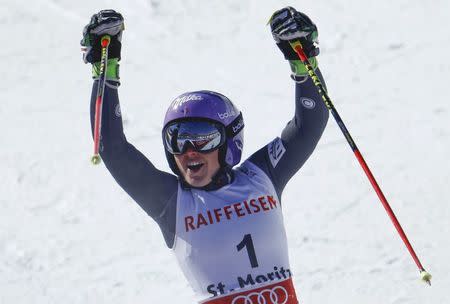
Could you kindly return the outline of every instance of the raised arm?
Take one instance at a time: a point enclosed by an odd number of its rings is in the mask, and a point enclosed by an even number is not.
[[[124,134],[118,95],[119,77],[118,61],[120,60],[121,42],[121,37],[123,29],[123,19],[120,14],[112,10],[104,10],[93,16],[90,23],[85,27],[81,44],[85,47],[84,60],[92,64],[94,81],[91,98],[91,124],[93,129],[95,110],[95,104],[98,81],[100,54],[99,38],[107,34],[111,36],[107,74],[107,79],[103,100],[100,154],[105,165],[117,182],[145,211],[150,216],[157,221],[163,231],[166,241],[168,240],[167,231],[173,229],[169,225],[168,213],[166,209],[176,200],[177,180],[175,176],[159,170],[141,153],[132,145],[128,143]]]
[[[271,179],[279,196],[281,196],[283,189],[292,176],[299,170],[313,152],[325,128],[328,119],[329,113],[307,72],[303,65],[289,45],[289,40],[300,39],[306,53],[316,69],[316,72],[324,83],[322,76],[317,67],[316,57],[319,51],[315,44],[317,36],[317,28],[307,16],[290,7],[275,12],[271,20],[271,27],[274,38],[278,46],[291,65],[292,77],[295,82],[295,113],[293,118],[289,121],[279,137],[252,155],[249,160],[265,171]]]

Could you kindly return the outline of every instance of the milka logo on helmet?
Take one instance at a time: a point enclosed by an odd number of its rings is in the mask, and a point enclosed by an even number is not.
[[[172,108],[175,109],[176,109],[181,106],[186,102],[194,100],[194,101],[203,100],[203,97],[199,95],[193,94],[187,94],[189,95],[184,95],[177,98],[172,102]]]
[[[233,110],[235,109],[232,109],[224,113],[217,113],[218,117],[222,120],[232,117],[236,116],[237,115],[235,111]]]

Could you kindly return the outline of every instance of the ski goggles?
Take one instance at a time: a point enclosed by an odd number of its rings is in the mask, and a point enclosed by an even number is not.
[[[226,134],[225,127],[221,124],[215,122],[194,120],[195,121],[175,121],[166,126],[163,131],[163,140],[165,149],[172,154],[184,154],[189,146],[195,151],[203,153],[207,153],[215,150],[221,147],[226,142]]]

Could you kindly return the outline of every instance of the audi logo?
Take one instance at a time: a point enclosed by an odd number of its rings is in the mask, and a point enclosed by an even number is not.
[[[248,294],[244,295],[240,295],[234,298],[231,304],[286,304],[288,300],[288,292],[284,287],[280,286],[276,286],[271,289],[264,289],[258,292],[252,292]]]

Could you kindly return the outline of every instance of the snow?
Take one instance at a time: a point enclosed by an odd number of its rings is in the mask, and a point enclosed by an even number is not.
[[[441,0],[358,1],[354,0],[306,1],[301,2],[241,0],[218,1],[168,0],[111,1],[23,0],[0,0],[0,29],[5,40],[0,50],[2,77],[0,84],[1,171],[0,182],[0,303],[192,303],[193,295],[164,241],[157,225],[121,190],[103,166],[95,167],[88,162],[92,152],[88,110],[91,84],[90,67],[82,63],[79,45],[82,29],[92,14],[103,8],[116,8],[126,17],[121,66],[122,84],[120,94],[127,137],[161,169],[168,170],[160,138],[160,130],[165,109],[172,98],[187,90],[212,89],[228,95],[243,111],[246,121],[245,157],[278,135],[293,113],[293,84],[289,77],[289,68],[273,42],[266,22],[273,11],[289,4],[307,13],[318,25],[322,52],[319,61],[331,98],[372,170],[426,269],[434,275],[431,288],[420,282],[417,269],[332,118],[315,153],[286,188],[283,198],[291,261],[298,293],[302,303],[449,303],[450,263],[448,186],[450,179],[450,148],[448,92],[450,39],[448,23],[450,2]]]

